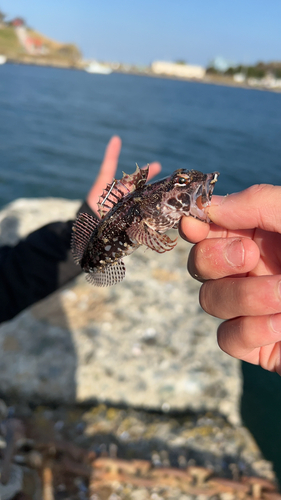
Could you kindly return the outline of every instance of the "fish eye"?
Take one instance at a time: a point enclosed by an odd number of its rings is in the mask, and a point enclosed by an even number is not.
[[[180,177],[180,176],[176,179],[176,183],[180,185],[187,185],[189,183],[189,179],[185,177]]]

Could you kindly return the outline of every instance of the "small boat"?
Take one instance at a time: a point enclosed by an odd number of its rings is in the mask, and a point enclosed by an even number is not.
[[[108,74],[112,73],[112,70],[108,65],[97,62],[94,62],[96,61],[90,63],[85,67],[85,71],[86,71],[89,73],[104,74]]]
[[[3,64],[5,64],[7,60],[7,57],[5,55],[1,55],[0,53],[0,65]]]

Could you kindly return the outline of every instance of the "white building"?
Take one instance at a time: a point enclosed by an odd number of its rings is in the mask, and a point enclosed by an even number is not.
[[[195,65],[182,64],[162,61],[156,61],[152,63],[151,68],[152,72],[158,75],[164,75],[178,77],[183,78],[200,79],[204,78],[206,71],[203,67]]]
[[[238,83],[243,83],[246,81],[246,77],[245,74],[241,73],[235,73],[233,76],[233,80]]]

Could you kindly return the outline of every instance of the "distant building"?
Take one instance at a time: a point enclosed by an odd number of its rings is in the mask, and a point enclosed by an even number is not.
[[[281,88],[281,79],[279,79],[275,78],[272,74],[269,73],[268,72],[264,78],[248,78],[247,83],[251,86],[258,86],[263,88],[272,89],[277,89]]]
[[[36,56],[37,55],[44,55],[48,53],[48,49],[47,49],[42,41],[38,36],[34,35],[30,35],[28,31],[25,26],[20,25],[15,27],[15,31],[17,36],[20,43],[28,54]]]
[[[233,76],[233,80],[237,83],[244,83],[246,81],[246,77],[244,73],[235,73]]]
[[[205,74],[205,68],[201,67],[202,66],[184,64],[176,63],[161,61],[156,61],[152,63],[151,68],[152,72],[158,75],[162,75],[173,76],[183,78],[200,79],[204,78]]]
[[[43,44],[41,39],[37,37],[27,36],[26,35],[25,42],[25,47],[28,53],[35,55],[38,54],[42,54],[43,52]]]
[[[14,19],[9,23],[13,26],[16,27],[20,27],[25,26],[25,22],[23,18],[18,17]]]

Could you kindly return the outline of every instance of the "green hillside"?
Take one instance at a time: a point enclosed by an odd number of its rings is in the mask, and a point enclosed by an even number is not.
[[[0,31],[0,54],[6,55],[9,58],[19,57],[22,55],[23,51],[16,35],[14,28],[9,26],[1,28]]]
[[[21,44],[17,36],[16,30],[13,25],[3,24],[0,27],[0,54],[6,56],[10,61],[46,65],[79,67],[81,63],[81,54],[78,48],[73,44],[65,44],[52,40],[38,32],[25,27],[28,38],[33,41],[36,47],[36,53],[30,54],[26,48]]]

